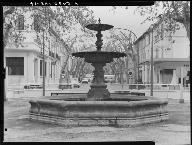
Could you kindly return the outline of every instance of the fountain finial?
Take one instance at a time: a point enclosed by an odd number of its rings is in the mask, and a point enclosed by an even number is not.
[[[101,23],[100,17],[98,21],[99,23],[100,24],[101,24],[100,21]]]

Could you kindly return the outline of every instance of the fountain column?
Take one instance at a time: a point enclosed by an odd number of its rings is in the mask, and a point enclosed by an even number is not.
[[[104,72],[103,68],[105,65],[105,63],[92,63],[92,64],[95,69],[93,72],[94,74],[93,80],[91,86],[90,84],[91,89],[89,91],[87,95],[87,100],[94,100],[96,101],[109,99],[110,98],[110,94],[107,88],[107,86],[104,81]]]
[[[87,95],[87,100],[97,100],[97,101],[101,100],[105,100],[110,98],[110,94],[107,88],[107,86],[104,81],[104,72],[103,68],[106,64],[106,62],[99,62],[101,63],[96,62],[91,64],[93,65],[92,66],[96,69],[93,71],[94,75],[93,80],[91,86],[90,84],[91,89],[89,91]],[[97,40],[95,44],[96,44],[97,50],[97,51],[101,51],[102,45],[103,45],[102,40],[103,39],[101,39],[103,35],[101,33],[102,27],[98,27],[96,36],[97,38]],[[100,18],[99,20],[99,24],[100,24]],[[97,25],[99,26],[101,25]],[[99,57],[98,58],[99,60]]]

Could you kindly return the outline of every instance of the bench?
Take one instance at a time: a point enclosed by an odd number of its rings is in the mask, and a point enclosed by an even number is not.
[[[35,89],[33,88],[38,89],[36,88],[40,89],[44,87],[43,86],[39,84],[29,84],[31,85],[26,85],[25,84],[24,89]]]
[[[51,92],[51,96],[59,96],[63,95],[76,94],[76,95],[79,94],[86,94],[84,93],[72,93],[68,92],[70,93],[57,92]]]
[[[131,92],[128,94],[140,96],[145,96],[145,93],[137,92]]]
[[[72,89],[72,85],[70,84],[63,84],[61,85],[60,83],[59,88],[59,89],[63,89],[61,90],[66,89]]]

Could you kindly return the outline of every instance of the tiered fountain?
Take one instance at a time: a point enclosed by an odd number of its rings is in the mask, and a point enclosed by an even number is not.
[[[78,52],[71,55],[78,57],[85,58],[85,61],[92,64],[95,68],[94,73],[94,78],[91,85],[91,88],[85,97],[83,101],[75,100],[72,101],[64,99],[60,100],[54,100],[54,98],[45,100],[46,99],[38,100],[31,100],[30,102],[31,106],[30,111],[30,119],[37,120],[50,123],[61,124],[67,126],[74,126],[101,125],[110,125],[127,126],[155,122],[168,119],[168,114],[167,107],[168,101],[151,97],[144,96],[140,97],[136,96],[128,96],[128,95],[123,98],[114,98],[110,96],[110,92],[108,91],[107,86],[104,82],[104,72],[103,67],[108,63],[112,62],[114,58],[126,57],[126,53],[116,52],[107,52],[101,51],[102,46],[102,42],[101,38],[102,36],[101,32],[113,28],[113,26],[106,24],[101,24],[99,19],[99,24],[90,24],[85,27],[91,30],[97,31],[96,37],[97,37],[96,45],[97,49],[96,51],[84,52]],[[118,94],[113,94],[113,96],[118,96]]]
[[[113,58],[117,58],[126,56],[126,54],[125,53],[117,52],[107,52],[101,51],[102,45],[103,45],[101,37],[102,37],[101,31],[102,31],[108,30],[114,27],[112,25],[104,24],[100,24],[100,18],[99,20],[99,24],[90,24],[85,27],[91,30],[97,31],[96,37],[97,37],[96,45],[97,49],[96,51],[86,52],[81,52],[73,53],[72,55],[76,57],[86,58],[85,59],[85,61],[92,64],[95,69],[94,71],[94,75],[93,80],[91,85],[91,89],[89,91],[87,95],[87,100],[96,100],[94,101],[109,100],[110,98],[110,94],[108,90],[107,89],[106,90],[107,86],[104,81],[104,72],[103,67],[107,64],[105,63],[109,63],[113,61]]]

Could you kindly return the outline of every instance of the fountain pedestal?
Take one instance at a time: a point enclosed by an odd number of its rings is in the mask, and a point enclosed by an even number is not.
[[[91,89],[89,91],[87,95],[87,100],[97,101],[106,100],[110,98],[110,94],[107,88],[107,86],[104,81],[104,72],[103,68],[105,65],[105,63],[92,63],[92,64],[95,69],[93,72],[94,74],[93,80],[91,86],[90,84]]]

